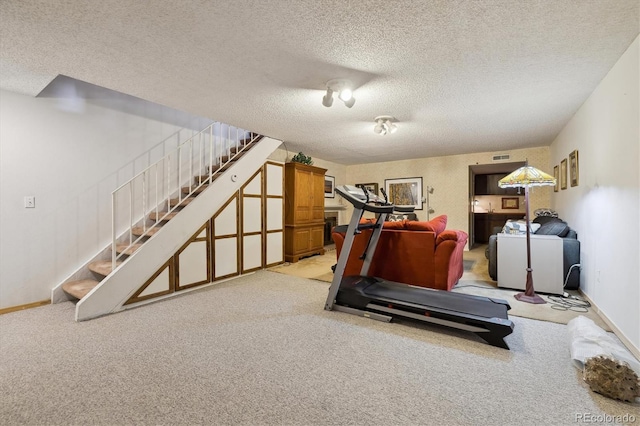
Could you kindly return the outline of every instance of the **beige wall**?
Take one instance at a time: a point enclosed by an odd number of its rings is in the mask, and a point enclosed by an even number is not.
[[[539,147],[519,150],[468,154],[397,161],[346,166],[313,157],[314,165],[328,170],[325,174],[336,177],[336,185],[362,183],[378,183],[380,188],[384,188],[384,180],[405,177],[423,177],[423,192],[428,185],[434,187],[434,193],[430,195],[430,204],[435,211],[430,217],[446,214],[448,218],[447,228],[463,230],[468,233],[470,204],[469,193],[469,165],[492,164],[492,156],[507,153],[511,155],[510,161],[523,161],[528,160],[529,164],[551,174],[553,170],[550,166],[550,154],[549,147]],[[531,212],[538,208],[550,206],[552,187],[532,188],[531,195]],[[325,206],[337,205],[346,206],[347,210],[339,212],[339,224],[347,224],[352,214],[351,206],[338,196],[333,199],[325,198]],[[288,162],[295,153],[282,148],[275,151],[269,158],[275,161]],[[419,220],[427,220],[426,202],[422,210],[416,211]]]
[[[377,182],[380,187],[384,187],[384,179],[390,179],[408,177],[423,177],[423,192],[428,185],[434,188],[434,193],[430,195],[430,204],[435,211],[430,218],[443,214],[448,215],[448,223],[447,228],[468,231],[468,214],[470,209],[469,188],[469,165],[492,164],[492,155],[507,153],[511,155],[510,161],[523,161],[528,160],[529,164],[551,174],[553,170],[550,166],[550,154],[549,147],[534,148],[508,151],[478,153],[426,158],[378,163],[355,165],[346,167],[346,181],[351,184]],[[531,190],[531,212],[540,207],[550,207],[552,187],[541,187]],[[426,203],[422,209],[416,212],[420,220],[427,220]]]

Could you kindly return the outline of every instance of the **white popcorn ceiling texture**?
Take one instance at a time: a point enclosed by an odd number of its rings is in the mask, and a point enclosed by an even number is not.
[[[253,0],[213,2],[195,1],[139,1],[121,0],[83,1],[3,0],[0,4],[0,88],[35,96],[60,74],[208,118],[238,126],[285,141],[289,151],[303,151],[309,155],[342,164],[374,163],[383,161],[548,146],[639,33],[640,2],[636,0],[585,1],[581,0],[495,1]],[[346,77],[355,83],[356,106],[349,110],[337,98],[330,109],[320,104],[327,80]],[[398,119],[398,132],[382,137],[373,133],[374,116],[391,115]]]

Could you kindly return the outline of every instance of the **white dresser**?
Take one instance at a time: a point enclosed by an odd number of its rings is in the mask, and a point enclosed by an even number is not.
[[[563,246],[562,239],[558,236],[530,234],[532,271],[534,290],[538,293],[563,294]],[[498,233],[497,246],[498,287],[514,289],[525,290],[527,266],[526,235],[517,235]]]

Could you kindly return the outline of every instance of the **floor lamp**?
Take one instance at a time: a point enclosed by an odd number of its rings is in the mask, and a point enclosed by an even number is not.
[[[535,293],[533,283],[531,263],[530,236],[529,203],[529,189],[533,186],[552,186],[556,184],[556,179],[532,166],[527,165],[520,168],[503,178],[499,180],[498,185],[501,188],[525,188],[526,226],[527,271],[525,293],[519,293],[514,296],[517,300],[528,303],[539,304],[543,304],[547,302]]]

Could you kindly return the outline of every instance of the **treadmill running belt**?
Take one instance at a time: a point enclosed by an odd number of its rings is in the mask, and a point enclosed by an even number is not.
[[[393,299],[399,302],[403,302],[452,311],[489,318],[500,318],[507,319],[507,305],[492,302],[490,299],[476,296],[414,287],[399,283],[386,281],[372,283],[363,289],[364,294],[373,298],[380,298]]]

